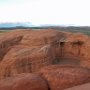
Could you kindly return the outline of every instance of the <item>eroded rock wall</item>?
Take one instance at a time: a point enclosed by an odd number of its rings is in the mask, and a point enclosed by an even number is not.
[[[0,36],[0,43],[1,47],[0,52],[0,72],[0,78],[9,77],[14,75],[17,74],[31,72],[35,72],[39,71],[42,67],[47,66],[53,64],[57,64],[55,63],[57,60],[57,63],[62,64],[62,63],[63,61],[66,63],[63,63],[64,64],[69,63],[67,64],[72,64],[69,62],[74,62],[72,63],[76,65],[77,64],[83,66],[81,67],[85,67],[90,68],[90,46],[90,42],[89,40],[90,38],[86,35],[80,33],[76,34],[64,32],[62,32],[55,30],[33,30],[35,31],[29,30],[17,30],[15,31],[10,32],[3,34],[5,35]]]

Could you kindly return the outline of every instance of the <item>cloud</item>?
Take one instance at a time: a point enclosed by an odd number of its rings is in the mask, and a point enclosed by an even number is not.
[[[6,6],[1,6],[0,9],[0,22],[25,22],[29,21],[35,24],[65,24],[63,25],[68,24],[86,25],[90,25],[90,15],[89,10],[90,6],[89,3],[90,1],[88,0],[82,0],[84,1],[80,0],[22,0],[24,1],[20,3],[20,0],[19,2],[16,0],[16,3],[10,4],[4,5]]]

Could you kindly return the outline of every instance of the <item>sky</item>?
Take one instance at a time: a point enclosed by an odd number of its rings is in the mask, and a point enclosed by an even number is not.
[[[46,24],[64,25],[75,25],[86,26],[90,26],[90,0],[0,0],[0,23],[11,22],[15,22],[13,23],[20,22],[30,22],[35,25]]]

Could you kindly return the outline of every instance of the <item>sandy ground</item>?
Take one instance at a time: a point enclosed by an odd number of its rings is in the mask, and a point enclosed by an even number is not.
[[[81,85],[70,88],[64,90],[90,90],[90,83],[86,83],[86,84]]]

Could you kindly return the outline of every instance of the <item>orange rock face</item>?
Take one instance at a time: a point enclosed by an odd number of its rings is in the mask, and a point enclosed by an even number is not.
[[[47,83],[39,76],[34,74],[30,74],[26,73],[28,74],[22,74],[12,77],[4,79],[0,81],[0,90],[48,90],[48,88]]]
[[[16,45],[21,41],[22,37],[22,35],[16,35],[18,36],[14,35],[16,36],[11,36],[7,34],[8,35],[1,35],[0,40],[0,62],[2,60],[4,56],[12,47],[12,46]]]
[[[42,68],[45,66],[51,65],[54,64],[69,64],[69,65],[73,64],[79,66],[90,68],[90,46],[90,40],[89,42],[90,37],[86,36],[88,35],[79,34],[81,33],[76,34],[64,32],[62,32],[55,30],[19,30],[15,30],[17,31],[12,31],[4,34],[0,36],[0,73],[0,79],[22,73],[37,72]]]
[[[39,47],[35,48],[37,47],[33,47],[17,46],[13,46],[15,47],[11,49],[5,57],[4,56],[3,62],[0,63],[0,71],[1,69],[0,73],[1,77],[0,78],[4,78],[10,76],[8,77],[18,74],[23,73],[36,72],[42,67],[52,64],[52,58],[50,54],[51,54],[50,49],[48,46],[43,47]]]
[[[1,62],[0,65],[0,78],[9,77],[14,75],[17,74],[21,73],[36,72],[41,68],[44,66],[46,66],[52,64],[52,62],[55,57],[55,53],[53,52],[54,50],[51,46],[51,44],[54,44],[58,39],[59,41],[59,36],[60,32],[52,30],[51,29],[49,33],[49,30],[44,30],[40,31],[42,30],[36,31],[27,30],[25,31],[13,31],[4,35],[2,35],[4,39],[3,40],[3,41],[7,41],[7,45],[5,46],[8,46],[8,48],[3,47],[5,48],[3,49],[6,49],[10,48],[6,53],[6,50],[2,51],[5,52],[5,56],[4,54]],[[18,36],[22,36],[22,38],[19,38],[19,41],[17,37],[14,41],[14,36],[16,37]],[[10,43],[9,47],[8,45],[9,42],[13,42],[16,44],[12,45]],[[7,36],[9,35],[9,37],[7,38],[4,37]]]
[[[50,90],[62,90],[71,87],[81,84],[85,83],[90,82],[90,37],[86,35],[79,33],[73,33],[61,32],[57,30],[16,30],[14,31],[8,32],[4,34],[0,35],[0,90],[48,90],[50,87]],[[37,73],[40,75],[31,74],[27,74],[29,73]],[[59,65],[52,65],[54,64],[61,64]],[[22,73],[26,73],[26,74],[22,74]]]
[[[90,70],[89,69],[73,66],[71,66],[67,65],[69,66],[61,65],[51,65],[53,66],[44,67],[40,72],[44,79],[45,78],[46,79],[50,88],[50,90],[63,90],[67,88],[71,87],[85,83],[90,82]]]
[[[79,85],[71,88],[65,89],[66,90],[90,90],[90,83],[86,83],[86,84]]]

